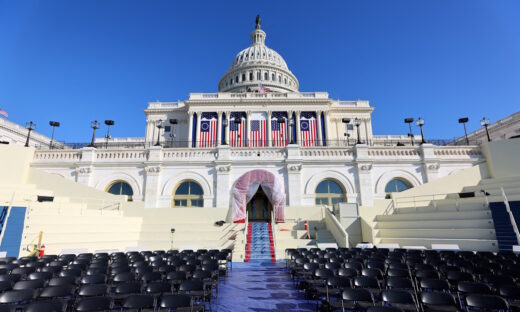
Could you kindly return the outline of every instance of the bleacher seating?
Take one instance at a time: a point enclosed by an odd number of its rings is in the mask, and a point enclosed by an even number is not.
[[[183,250],[128,252],[68,254],[56,255],[46,255],[40,258],[32,257],[15,258],[11,257],[0,258],[0,311],[36,311],[40,312],[53,311],[171,311],[203,311],[211,308],[218,296],[219,281],[226,277],[231,261],[231,249],[219,250]]]
[[[473,311],[520,311],[520,259],[513,251],[485,252],[421,250],[412,249],[342,248],[337,249],[299,248],[286,250],[287,258],[287,268],[298,288],[304,293],[307,298],[316,302],[316,307],[324,311]]]

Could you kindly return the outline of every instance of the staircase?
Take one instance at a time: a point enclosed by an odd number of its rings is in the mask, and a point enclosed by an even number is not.
[[[246,253],[245,262],[248,262],[256,260],[271,260],[272,262],[276,262],[274,250],[274,245],[271,224],[267,222],[250,222],[248,225],[248,234],[246,248]]]
[[[517,238],[512,225],[511,220],[505,206],[504,202],[490,202],[490,208],[496,233],[496,238],[498,242],[499,250],[512,250],[512,246],[518,244]]]

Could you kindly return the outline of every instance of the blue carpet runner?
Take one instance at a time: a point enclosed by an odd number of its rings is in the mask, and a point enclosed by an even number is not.
[[[250,222],[248,225],[248,234],[246,248],[246,262],[253,261],[261,261],[270,260],[275,263],[274,245],[271,224],[267,222]]]
[[[242,311],[286,311],[290,312],[303,311],[315,311],[316,307],[315,301],[309,301],[304,298],[304,294],[296,289],[295,285],[285,267],[285,262],[279,262],[273,263],[268,260],[263,262],[239,263],[233,263],[233,269],[228,271],[228,277],[221,279],[219,286],[219,303],[217,306],[215,300],[212,306],[213,311],[233,312]]]
[[[26,207],[11,207],[11,211],[8,217],[2,230],[4,234],[0,247],[0,251],[6,251],[8,257],[18,257],[21,243],[25,217]],[[4,218],[5,221],[5,215]]]
[[[512,245],[518,245],[518,243],[509,215],[503,202],[494,202],[490,203],[490,207],[494,224],[499,250],[512,250]]]

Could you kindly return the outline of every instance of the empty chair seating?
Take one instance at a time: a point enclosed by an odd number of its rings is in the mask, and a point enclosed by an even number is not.
[[[418,311],[418,306],[413,295],[409,291],[399,290],[387,290],[383,291],[382,298],[383,302],[388,305],[394,307],[407,311]]]
[[[107,286],[104,284],[92,284],[88,285],[85,285],[81,286],[78,290],[78,295],[81,297],[85,297],[102,296],[106,295],[107,291]]]
[[[355,289],[345,289],[342,294],[342,309],[365,309],[369,307],[374,305],[374,299],[370,291],[366,289],[360,288]]]
[[[64,311],[65,307],[65,305],[62,301],[56,300],[44,300],[46,301],[41,301],[30,303],[24,310],[24,312],[53,312]]]
[[[111,298],[107,297],[94,297],[92,298],[85,298],[81,299],[77,302],[75,307],[75,311],[82,312],[105,311],[107,311],[111,309],[112,303]]]
[[[179,294],[171,294],[167,295],[163,295],[157,305],[159,311],[170,311],[171,309],[175,309],[175,311],[199,311],[195,309],[192,309],[191,298],[189,295]]]
[[[134,310],[141,311],[144,309],[154,309],[155,304],[155,300],[153,296],[149,295],[131,295],[126,298],[123,301],[122,305],[122,309],[123,311],[128,309]]]
[[[453,312],[460,311],[454,297],[450,293],[444,292],[424,292],[420,294],[420,301],[423,311],[444,311],[448,312],[453,311]]]
[[[469,294],[471,295],[466,296],[466,304],[469,309],[473,309],[489,311],[496,310],[501,310],[505,311],[509,309],[509,306],[506,300],[499,296],[493,295]]]
[[[49,286],[44,288],[39,295],[40,298],[48,298],[46,299],[55,298],[63,298],[72,297],[74,294],[76,288],[72,285],[61,285],[59,286]]]

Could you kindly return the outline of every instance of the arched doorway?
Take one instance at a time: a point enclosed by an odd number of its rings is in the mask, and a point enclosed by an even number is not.
[[[267,196],[263,190],[262,186],[260,186],[255,194],[252,198],[247,205],[247,211],[248,221],[271,221],[272,205]]]
[[[268,171],[260,169],[255,169],[244,174],[236,181],[232,190],[231,205],[233,222],[238,223],[245,222],[246,212],[248,208],[248,204],[256,197],[258,201],[258,205],[263,205],[263,195],[268,200],[267,207],[271,206],[274,213],[276,222],[284,222],[285,194],[285,190],[283,182],[272,173]],[[259,208],[262,216],[264,216],[264,210]],[[272,214],[268,211],[269,218]]]

